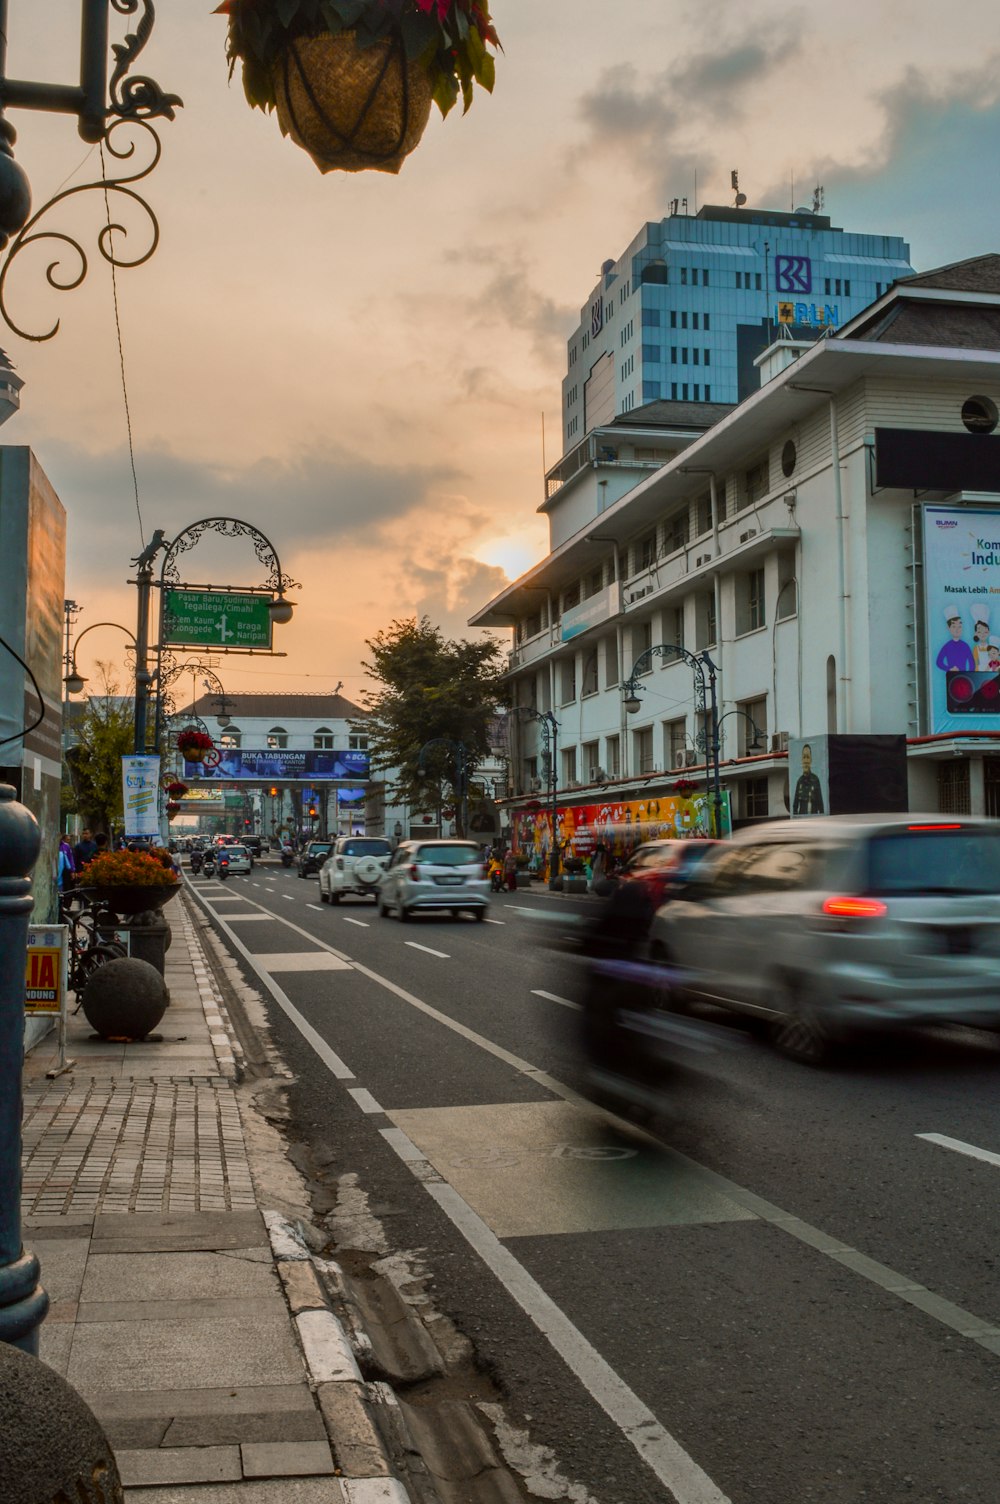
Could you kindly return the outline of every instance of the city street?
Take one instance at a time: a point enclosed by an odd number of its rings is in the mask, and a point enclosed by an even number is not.
[[[582,979],[575,958],[546,944],[594,904],[533,889],[494,898],[486,924],[442,916],[404,925],[351,897],[332,909],[319,904],[318,883],[265,862],[249,876],[191,884],[253,986],[265,994],[273,1041],[291,1074],[289,1135],[333,1176],[341,1239],[353,1228],[412,1272],[436,1310],[472,1343],[477,1365],[535,1447],[550,1448],[567,1491],[546,1496],[609,1504],[835,1501],[940,1501],[994,1504],[1000,1452],[995,1423],[1000,1376],[1000,1138],[994,1110],[1000,1043],[993,1035],[938,1030],[876,1048],[825,1072],[790,1064],[742,1029],[726,1029],[723,1046],[678,1074],[658,1140],[615,1123],[577,1095],[585,1083],[575,1040]]]

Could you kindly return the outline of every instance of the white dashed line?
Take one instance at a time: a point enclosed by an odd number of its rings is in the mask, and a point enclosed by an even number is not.
[[[532,989],[532,995],[566,1006],[577,1011],[581,1011],[583,1005],[543,990]]]
[[[363,1088],[349,1088],[348,1093],[357,1103],[362,1112],[369,1114],[379,1114],[385,1111],[368,1090]]]
[[[282,897],[289,901],[295,901],[293,895],[283,894]]]
[[[410,947],[443,959],[449,959],[450,955],[412,941],[405,942],[405,944]]]
[[[505,925],[505,921],[500,921],[493,919],[488,918],[483,922],[490,924],[502,926]]]
[[[318,912],[323,912],[322,906],[310,903],[306,903],[306,907]]]
[[[916,1134],[916,1137],[972,1158],[994,1165],[1000,1165],[1000,1154],[977,1147],[950,1137],[933,1133]]]
[[[359,927],[370,927],[368,923],[346,916],[342,916],[345,922],[352,924]]]

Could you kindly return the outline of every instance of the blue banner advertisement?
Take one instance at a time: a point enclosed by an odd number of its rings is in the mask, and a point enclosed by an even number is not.
[[[926,666],[928,686],[928,732],[932,733],[985,730],[1000,731],[1000,509],[927,506],[923,512]]]
[[[336,780],[365,781],[369,778],[369,754],[365,751],[343,750],[304,750],[233,748],[219,745],[220,760],[217,767],[185,762],[184,780],[228,782],[239,781],[312,782]]]
[[[159,834],[159,792],[160,758],[154,755],[127,756],[122,757],[123,798],[125,830],[126,837],[154,836]]]

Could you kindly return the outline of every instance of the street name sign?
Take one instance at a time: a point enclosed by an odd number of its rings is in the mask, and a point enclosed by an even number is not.
[[[272,650],[272,625],[268,607],[271,599],[268,594],[182,589],[167,589],[163,605],[163,644],[175,646],[200,646],[232,650]]]

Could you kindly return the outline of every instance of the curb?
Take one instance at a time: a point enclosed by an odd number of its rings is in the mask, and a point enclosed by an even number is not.
[[[311,1386],[317,1398],[337,1464],[337,1470],[348,1504],[414,1504],[409,1493],[397,1478],[392,1477],[392,1465],[374,1414],[387,1403],[381,1387],[364,1382],[352,1342],[331,1306],[312,1255],[301,1236],[280,1212],[262,1211],[273,1256],[299,1340]],[[364,1352],[371,1348],[363,1334],[356,1330],[351,1336]],[[423,1493],[416,1504],[438,1504]]]
[[[185,902],[183,929],[184,938],[190,950],[195,978],[220,1075],[233,1083],[243,1078],[246,1066],[244,1051],[237,1037],[216,981],[211,963],[207,957],[194,921],[194,914],[187,906],[188,896],[185,892],[181,899]]]

